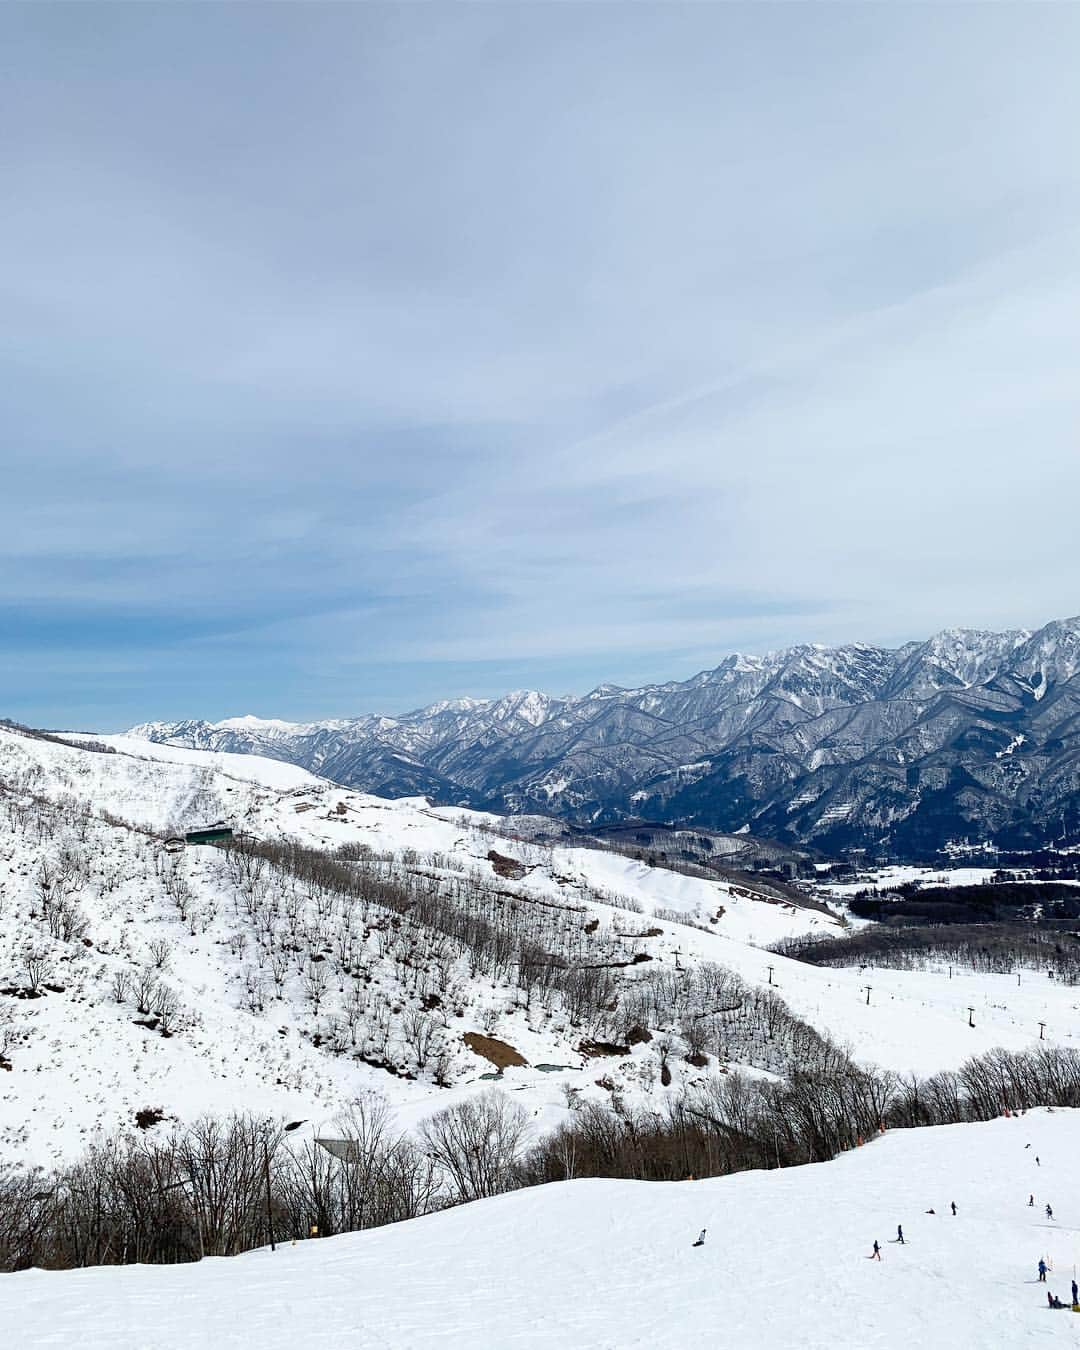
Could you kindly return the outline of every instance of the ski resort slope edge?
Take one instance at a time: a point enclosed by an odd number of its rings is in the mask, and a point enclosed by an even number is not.
[[[963,1350],[1080,1344],[1080,1315],[1047,1309],[1047,1289],[1068,1299],[1074,1263],[1080,1256],[1080,1189],[1074,1167],[1077,1113],[1040,1111],[988,1123],[894,1132],[830,1163],[687,1183],[572,1181],[505,1195],[392,1227],[189,1266],[110,1268],[61,1273],[29,1272],[0,1278],[0,1319],[10,1343],[31,1350],[77,1345],[83,1350],[293,1350],[329,1346],[365,1350],[673,1350],[720,1346],[727,1350],[940,1347]],[[1047,1285],[1035,1282],[1040,1256],[1052,1266]],[[876,1238],[885,1254],[881,1263],[868,1259]],[[1058,1220],[1047,1224],[1041,1206],[1051,1202]],[[690,1246],[702,1227],[708,1231],[704,1247]],[[902,1223],[907,1244],[892,1241]]]

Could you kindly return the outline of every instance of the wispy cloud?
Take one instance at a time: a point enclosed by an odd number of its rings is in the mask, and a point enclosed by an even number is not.
[[[1080,15],[1073,6],[953,8],[705,6],[116,8],[94,5],[4,9],[5,212],[0,227],[4,511],[0,545],[0,714],[117,726],[148,716],[256,711],[295,716],[341,714],[529,682],[563,689],[688,674],[739,645],[757,649],[797,640],[906,639],[945,624],[1027,624],[1076,609],[1080,312],[1080,193],[1071,170],[1080,96],[1072,67]]]

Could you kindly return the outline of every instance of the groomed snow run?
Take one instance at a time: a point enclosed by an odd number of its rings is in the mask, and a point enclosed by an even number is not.
[[[6,1345],[94,1350],[303,1350],[316,1347],[355,1350],[648,1350],[880,1349],[957,1350],[1077,1344],[1080,1316],[1047,1309],[1047,1289],[1067,1299],[1080,1247],[1080,1186],[1076,1179],[1077,1112],[1038,1112],[983,1124],[893,1132],[828,1164],[670,1184],[582,1180],[513,1193],[393,1227],[189,1265],[0,1276],[0,1320]],[[1036,1283],[1040,1256],[1053,1266],[1046,1286]],[[875,1238],[882,1244],[882,1263],[868,1259]],[[703,1226],[708,1230],[704,1247],[690,1246]],[[1057,1219],[1046,1222],[1043,1206],[1049,1199]],[[907,1245],[891,1242],[900,1223]]]

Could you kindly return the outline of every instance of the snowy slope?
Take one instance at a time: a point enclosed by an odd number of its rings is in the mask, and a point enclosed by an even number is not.
[[[76,744],[87,742],[104,744],[129,757],[211,770],[216,773],[277,789],[284,790],[313,786],[323,781],[303,768],[280,760],[229,752],[187,750],[181,747],[162,745],[132,736],[118,735],[89,735],[85,733],[72,733],[66,738]]]
[[[366,1350],[670,1350],[723,1346],[724,1350],[949,1347],[953,1350],[997,1350],[1080,1344],[1080,1316],[1046,1308],[1046,1288],[1066,1298],[1080,1251],[1080,1190],[1075,1167],[1076,1113],[1041,1111],[982,1124],[894,1132],[830,1163],[675,1184],[582,1180],[516,1192],[392,1227],[187,1266],[106,1268],[59,1273],[29,1272],[0,1278],[0,1321],[11,1344],[40,1349],[78,1345],[84,1350],[251,1350],[298,1350],[331,1345]],[[1047,1286],[1035,1283],[1040,1255],[1053,1265]],[[866,1259],[876,1238],[885,1254],[880,1263]],[[1051,1225],[1041,1215],[1047,1199],[1058,1217]],[[702,1226],[709,1231],[703,1248],[690,1246]],[[889,1244],[900,1222],[907,1245]]]
[[[423,798],[387,801],[350,791],[280,762],[112,740],[116,753],[104,754],[0,732],[0,988],[24,988],[23,954],[29,945],[44,949],[55,990],[33,1000],[0,994],[0,1039],[9,1036],[11,1072],[0,1072],[0,1148],[7,1159],[45,1163],[76,1154],[95,1132],[131,1125],[135,1111],[156,1106],[181,1119],[236,1108],[328,1121],[361,1091],[384,1092],[407,1124],[486,1085],[493,1066],[463,1042],[467,1032],[499,1037],[522,1055],[528,1065],[503,1071],[503,1084],[545,1124],[563,1118],[566,1085],[607,1101],[606,1079],[631,1101],[662,1096],[654,1044],[637,1044],[628,1055],[593,1061],[579,1048],[591,1032],[553,1007],[528,1006],[506,979],[475,978],[461,958],[448,967],[436,1038],[446,1055],[445,1087],[436,1086],[433,1067],[419,1065],[402,1031],[429,985],[393,953],[394,927],[372,914],[358,942],[362,979],[337,966],[343,916],[315,895],[297,894],[293,924],[304,945],[318,932],[330,979],[322,1007],[314,1010],[297,957],[279,982],[220,851],[190,848],[178,861],[162,854],[160,833],[224,818],[262,840],[292,839],[319,850],[362,844],[405,875],[419,874],[446,886],[486,885],[527,905],[551,905],[585,928],[592,951],[641,957],[619,977],[623,990],[659,971],[680,974],[711,961],[735,971],[755,990],[772,984],[794,1013],[849,1046],[858,1059],[890,1068],[931,1073],[998,1045],[1020,1050],[1036,1040],[1041,1020],[1048,1040],[1073,1045],[1080,993],[1030,973],[1015,977],[941,971],[860,971],[807,966],[762,950],[778,938],[831,930],[835,922],[819,911],[746,897],[723,883],[688,877],[598,850],[546,847],[497,835],[498,817],[429,806]],[[67,849],[83,860],[75,896],[86,921],[85,938],[64,941],[49,935],[40,918],[39,869]],[[145,1027],[130,993],[115,997],[116,978],[137,979],[148,969],[176,995],[176,1032],[167,1039]],[[360,1039],[327,1049],[358,984],[366,1009]],[[703,1072],[677,1054],[670,1063],[673,1093]],[[40,832],[41,802],[61,821],[53,835]],[[189,894],[182,911],[169,889],[178,874]],[[168,950],[164,968],[154,969],[156,943]],[[396,1074],[356,1057],[389,1061]],[[372,1021],[384,1048],[371,1046]]]
[[[536,1010],[526,1016],[512,987],[452,971],[452,1001],[459,1011],[439,1033],[447,1046],[449,1088],[436,1088],[430,1070],[418,1071],[397,1038],[415,1002],[377,931],[367,940],[368,1014],[389,1024],[391,1057],[408,1078],[317,1045],[355,980],[331,981],[323,1010],[315,1015],[296,967],[276,986],[217,849],[190,849],[177,861],[162,852],[160,834],[222,819],[264,840],[292,839],[322,850],[350,843],[411,861],[406,868],[445,875],[450,885],[470,876],[580,912],[581,923],[598,914],[597,942],[614,932],[639,933],[656,907],[695,917],[725,912],[720,922],[739,942],[807,932],[830,924],[820,912],[732,897],[728,889],[586,850],[547,851],[490,834],[493,818],[430,810],[423,799],[388,802],[345,790],[279,761],[112,741],[114,753],[96,753],[0,730],[0,989],[0,1040],[8,1039],[11,1070],[0,1074],[0,1145],[5,1159],[45,1163],[77,1154],[100,1131],[131,1125],[136,1111],[153,1106],[185,1120],[210,1110],[248,1109],[282,1116],[330,1119],[361,1091],[382,1090],[412,1121],[485,1083],[492,1066],[463,1043],[464,1033],[498,1034],[533,1064],[570,1065],[559,1075],[533,1068],[510,1071],[534,1111],[560,1119],[563,1077],[583,1082],[582,1028]],[[49,935],[40,918],[39,869],[67,852],[81,860],[73,892],[86,926],[69,942]],[[135,981],[147,970],[177,997],[177,1026],[167,1040],[144,1025],[133,996],[113,993],[117,977]],[[47,956],[49,990],[34,1000],[12,996],[28,984],[22,956],[31,948]],[[686,928],[653,923],[655,959],[673,961]],[[498,879],[488,854],[495,845],[503,858],[520,858],[521,880]],[[189,894],[183,913],[168,892],[170,874],[179,867]],[[317,924],[318,898],[302,899],[300,925]],[[168,951],[160,970],[153,959],[159,943]],[[46,829],[39,818],[46,807],[56,818]],[[641,1064],[628,1065],[636,1083]]]

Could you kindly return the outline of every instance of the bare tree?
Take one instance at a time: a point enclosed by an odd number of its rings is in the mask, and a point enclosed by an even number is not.
[[[412,1050],[419,1070],[423,1071],[426,1067],[432,1052],[439,1039],[439,1028],[426,1013],[415,1009],[409,1011],[402,1020],[401,1034],[405,1044]]]
[[[34,947],[26,947],[23,952],[21,958],[22,969],[25,973],[31,993],[36,995],[49,973],[49,960],[48,955],[44,950]]]
[[[155,993],[152,1011],[159,1020],[161,1032],[166,1035],[171,1034],[176,1019],[180,1009],[179,1000],[174,990],[163,984],[158,984]]]
[[[131,987],[138,1011],[145,1016],[150,1014],[157,995],[158,983],[155,973],[149,968],[144,968],[134,977]]]
[[[419,1134],[423,1147],[445,1174],[453,1203],[459,1203],[495,1194],[513,1185],[516,1164],[528,1131],[528,1117],[524,1109],[493,1088],[474,1098],[437,1112],[420,1126]]]
[[[303,982],[304,992],[311,1003],[314,1011],[317,1015],[327,990],[328,982],[328,972],[324,961],[309,961],[305,969]]]

